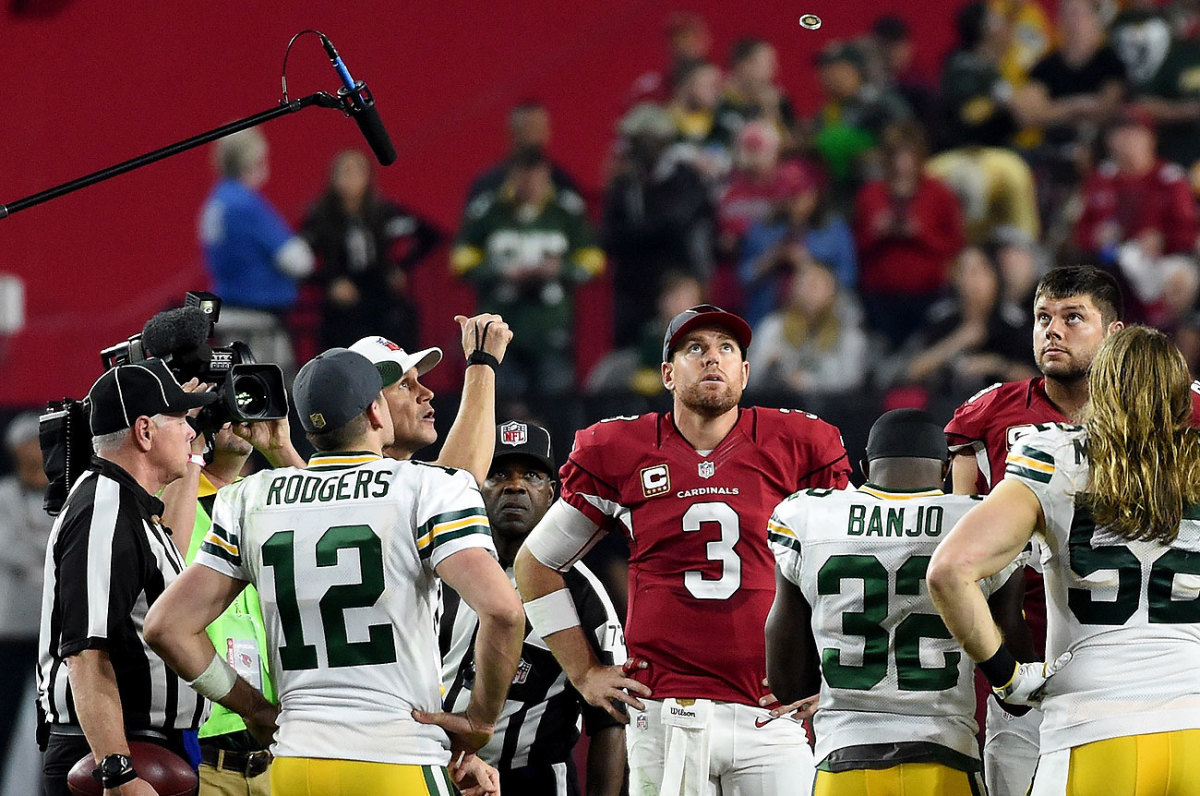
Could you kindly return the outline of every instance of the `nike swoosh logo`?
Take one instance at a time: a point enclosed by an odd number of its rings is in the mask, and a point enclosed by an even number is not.
[[[764,727],[768,724],[773,721],[779,717],[771,717],[766,719],[756,718],[754,722],[756,728],[760,728]]]

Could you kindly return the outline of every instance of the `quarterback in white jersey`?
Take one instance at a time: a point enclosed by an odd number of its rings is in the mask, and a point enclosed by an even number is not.
[[[479,491],[469,473],[413,462],[400,462],[370,454],[313,455],[307,470],[286,468],[258,473],[218,493],[211,530],[196,558],[198,563],[259,588],[271,662],[282,709],[273,753],[278,757],[327,757],[422,765],[446,765],[450,757],[444,731],[412,720],[411,710],[440,711],[440,656],[436,640],[437,568],[452,553],[475,547],[495,553]]]
[[[469,473],[433,465],[381,458],[381,450],[394,436],[378,370],[363,355],[344,349],[331,349],[304,366],[294,384],[294,400],[309,438],[319,449],[306,470],[291,467],[258,473],[218,493],[211,528],[192,566],[178,579],[181,584],[146,622],[147,638],[196,690],[247,717],[248,727],[264,736],[262,698],[213,650],[203,629],[249,581],[259,588],[271,671],[280,702],[270,773],[273,793],[450,794],[447,764],[471,794],[497,791],[479,778],[484,769],[472,753],[488,740],[516,666],[524,622],[519,602],[497,562],[481,495]],[[462,714],[442,714],[435,617],[439,576],[444,577],[480,615],[480,678],[471,704]]]
[[[768,625],[768,671],[772,690],[787,701],[809,686],[787,683],[798,668],[786,650],[803,637],[812,671],[820,658],[819,706],[813,718],[818,772],[814,794],[874,794],[894,791],[866,783],[873,777],[903,782],[903,791],[945,796],[982,792],[973,682],[974,666],[939,617],[922,582],[933,551],[961,516],[980,502],[978,497],[944,494],[940,488],[949,457],[944,432],[931,416],[920,410],[904,409],[886,413],[873,425],[867,447],[868,484],[849,490],[812,489],[794,494],[778,505],[767,526],[781,581]],[[793,587],[812,613],[806,628],[803,610],[790,620],[780,616]],[[979,585],[989,597],[1017,568],[1010,567]]]
[[[1200,440],[1190,425],[1189,376],[1181,355],[1161,333],[1141,326],[1112,333],[1099,350],[1090,375],[1092,402],[1084,427],[1050,424],[1018,444],[1009,455],[1006,476],[993,493],[955,528],[930,565],[929,582],[945,620],[1004,699],[1043,707],[1040,758],[1031,794],[1141,794],[1167,796],[1200,793],[1200,671],[1195,664],[1200,648],[1200,487],[1194,478],[1200,463]],[[1015,664],[989,622],[979,622],[975,597],[960,588],[963,581],[994,567],[1036,533],[1042,538],[1048,619],[1047,664]]]

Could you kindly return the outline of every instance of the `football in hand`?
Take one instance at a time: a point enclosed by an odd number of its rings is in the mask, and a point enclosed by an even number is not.
[[[134,741],[129,744],[134,768],[140,778],[153,786],[160,796],[194,796],[198,785],[197,775],[188,762],[171,751],[152,743]],[[103,796],[104,791],[99,781],[91,776],[97,765],[90,753],[78,761],[68,774],[68,785],[72,793],[88,796]]]

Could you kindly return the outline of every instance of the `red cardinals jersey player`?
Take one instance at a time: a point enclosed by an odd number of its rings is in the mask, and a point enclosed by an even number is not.
[[[766,523],[777,502],[801,488],[848,486],[849,465],[838,431],[809,413],[737,406],[750,371],[744,355],[752,334],[742,318],[706,304],[681,313],[669,325],[664,343],[663,383],[673,394],[672,412],[604,421],[581,431],[561,475],[562,494],[517,555],[516,574],[528,615],[579,691],[590,703],[610,708],[614,699],[631,706],[632,727],[627,731],[631,794],[736,793],[779,794],[805,792],[812,777],[812,758],[801,725],[786,718],[776,721],[759,704],[765,672],[764,623],[774,597],[774,562],[766,538]],[[583,638],[559,575],[611,529],[626,534],[630,549],[629,602],[626,637],[633,667],[602,667]]]

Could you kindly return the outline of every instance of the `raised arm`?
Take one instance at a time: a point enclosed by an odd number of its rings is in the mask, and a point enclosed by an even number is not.
[[[485,480],[492,456],[495,438],[495,372],[488,360],[473,363],[470,356],[478,350],[494,359],[497,365],[501,362],[513,333],[499,315],[483,314],[468,318],[460,315],[455,317],[461,328],[463,352],[468,359],[458,413],[442,447],[437,464],[468,470],[480,485]]]

